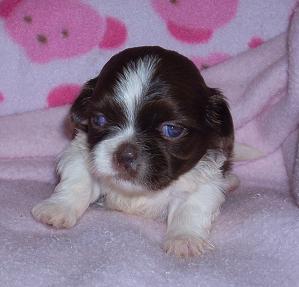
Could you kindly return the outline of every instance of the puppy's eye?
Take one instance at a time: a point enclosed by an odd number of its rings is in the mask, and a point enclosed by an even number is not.
[[[105,116],[103,114],[99,114],[95,116],[94,115],[93,120],[92,118],[94,124],[100,127],[102,127],[106,125],[107,124],[107,120]]]
[[[170,123],[163,123],[161,127],[161,132],[163,137],[171,139],[176,139],[181,137],[185,135],[187,131],[184,127]]]

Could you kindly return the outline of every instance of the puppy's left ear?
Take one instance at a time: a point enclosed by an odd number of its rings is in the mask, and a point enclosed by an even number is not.
[[[86,82],[81,91],[79,95],[73,104],[70,110],[70,118],[76,129],[83,130],[81,131],[87,132],[88,128],[88,113],[89,103],[94,91],[98,78],[99,77],[96,77]]]
[[[215,132],[217,136],[224,138],[229,138],[233,137],[234,131],[233,127],[233,123],[228,103],[226,102],[225,98],[219,90],[215,89],[210,89],[210,94],[206,110],[206,120],[207,126]]]

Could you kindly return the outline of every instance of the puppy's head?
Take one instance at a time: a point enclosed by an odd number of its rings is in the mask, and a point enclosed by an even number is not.
[[[71,116],[77,128],[86,133],[90,152],[93,172],[100,177],[108,179],[115,184],[143,190],[153,191],[163,189],[195,166],[208,149],[222,149],[229,159],[233,142],[233,124],[227,104],[218,90],[207,87],[199,72],[193,63],[185,57],[173,51],[166,50],[159,47],[138,47],[124,50],[110,59],[104,67],[98,77],[88,82],[71,108]]]

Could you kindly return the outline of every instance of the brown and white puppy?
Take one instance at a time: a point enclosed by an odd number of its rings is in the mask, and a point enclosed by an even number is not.
[[[61,179],[51,197],[33,208],[32,213],[35,219],[58,228],[69,228],[76,224],[89,205],[100,197],[105,196],[105,204],[108,208],[154,218],[163,216],[167,217],[167,232],[163,248],[168,252],[180,256],[192,256],[201,254],[205,247],[209,247],[208,237],[212,222],[225,198],[225,193],[235,182],[230,170],[234,139],[233,124],[228,105],[219,91],[207,86],[195,65],[187,58],[173,51],[166,50],[160,47],[137,47],[127,49],[112,57],[103,68],[99,76],[87,82],[71,109],[71,117],[77,129],[77,134],[63,155],[58,165],[58,169]]]

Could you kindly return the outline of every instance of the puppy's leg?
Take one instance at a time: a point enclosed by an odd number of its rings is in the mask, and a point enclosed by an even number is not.
[[[212,222],[219,212],[219,208],[226,198],[218,184],[206,183],[199,188],[196,192],[174,199],[171,203],[169,207],[167,232],[164,247],[167,253],[182,257],[195,256],[199,255],[203,252],[205,247],[214,247],[209,243],[208,238]]]
[[[85,211],[88,208],[89,204],[97,199],[99,195],[99,187],[94,183],[88,170],[87,161],[87,154],[85,150],[84,138],[79,135],[73,141],[71,145],[64,153],[58,165],[58,170],[61,176],[61,181],[56,187],[50,198],[43,201],[35,206],[32,210],[32,214],[35,219],[43,223],[51,225],[57,228],[69,228],[75,225],[78,219]]]

